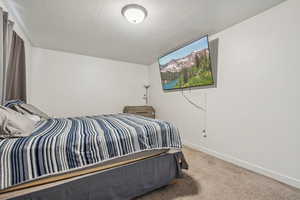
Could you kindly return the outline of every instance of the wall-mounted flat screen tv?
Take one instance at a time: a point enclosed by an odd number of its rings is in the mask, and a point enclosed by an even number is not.
[[[159,58],[159,65],[161,77],[162,86],[164,90],[181,89],[185,88],[205,86],[214,84],[212,71],[211,64],[209,47],[208,36],[204,37],[185,46],[163,56]]]

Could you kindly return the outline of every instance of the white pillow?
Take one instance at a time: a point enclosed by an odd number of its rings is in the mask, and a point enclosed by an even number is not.
[[[17,111],[23,114],[27,114],[36,115],[40,117],[42,119],[49,119],[50,117],[45,113],[36,107],[30,104],[26,104],[25,103],[16,105],[15,106],[16,111]]]
[[[30,136],[32,132],[34,129],[36,122],[17,112],[12,110],[12,109],[1,106],[0,107],[0,137],[3,138],[23,137]]]
[[[31,120],[35,122],[37,122],[41,121],[41,117],[37,116],[38,115],[24,114],[24,116]]]

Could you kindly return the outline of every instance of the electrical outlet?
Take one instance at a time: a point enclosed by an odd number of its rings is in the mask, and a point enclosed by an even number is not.
[[[202,134],[202,135],[205,139],[207,137],[206,130],[207,129],[203,129]]]

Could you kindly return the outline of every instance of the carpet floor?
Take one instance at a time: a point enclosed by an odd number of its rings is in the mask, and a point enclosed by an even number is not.
[[[184,172],[184,178],[176,180],[176,183],[167,186],[140,197],[135,200],[300,200],[300,190],[261,175],[255,173],[204,153],[187,148],[184,148],[183,152],[189,164],[190,169]]]

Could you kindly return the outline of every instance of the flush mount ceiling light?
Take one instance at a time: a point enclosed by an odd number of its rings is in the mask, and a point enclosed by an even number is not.
[[[131,23],[136,24],[143,22],[144,20],[147,16],[147,10],[143,7],[139,5],[135,4],[130,4],[123,7],[121,12],[124,17]]]

